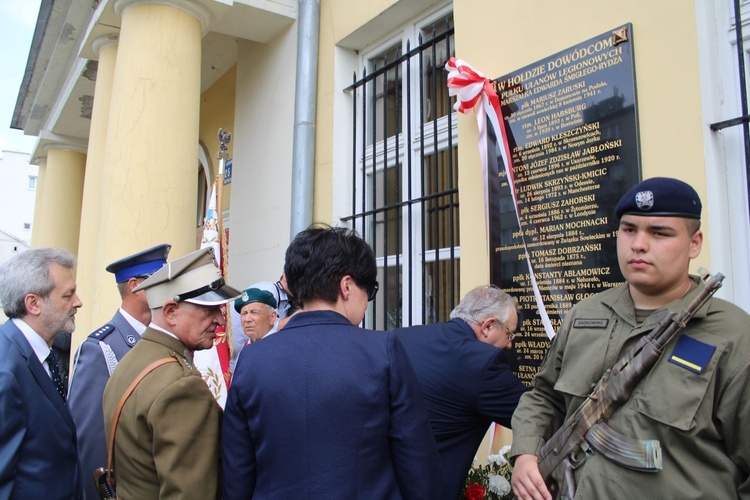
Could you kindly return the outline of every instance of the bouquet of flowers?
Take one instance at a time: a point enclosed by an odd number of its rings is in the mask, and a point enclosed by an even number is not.
[[[511,488],[510,481],[513,469],[509,461],[508,454],[511,446],[505,446],[495,455],[488,456],[486,465],[475,465],[468,471],[464,490],[459,500],[509,500],[515,498]]]

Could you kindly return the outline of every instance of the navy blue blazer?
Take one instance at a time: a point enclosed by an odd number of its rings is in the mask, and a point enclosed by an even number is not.
[[[82,497],[82,483],[81,472],[78,464],[75,425],[63,400],[23,334],[9,319],[0,328],[0,498],[22,499],[41,498],[69,499]]]
[[[405,349],[420,382],[422,392],[430,415],[431,425],[441,458],[442,472],[447,488],[445,498],[456,499],[463,489],[467,473],[489,425],[494,422],[510,428],[511,417],[522,394],[528,390],[513,373],[503,350],[478,340],[468,323],[460,319],[454,319],[448,322],[400,329],[393,331]]]
[[[107,442],[109,437],[105,435],[102,405],[102,398],[105,386],[110,377],[110,368],[115,366],[141,337],[118,310],[110,322],[89,335],[81,345],[75,357],[68,396],[68,405],[77,429],[80,461],[84,479],[84,491],[86,500],[98,500],[98,495],[91,475],[96,469],[107,465]]]
[[[300,312],[292,317],[281,334],[273,335],[245,347],[239,359],[229,392],[222,429],[224,500],[307,498],[312,499],[434,499],[440,497],[438,454],[416,378],[403,349],[391,333],[366,330],[353,325],[344,316],[332,311]]]

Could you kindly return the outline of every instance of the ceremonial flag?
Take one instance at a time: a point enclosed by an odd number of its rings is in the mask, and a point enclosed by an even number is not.
[[[210,349],[196,351],[194,357],[195,364],[219,405],[224,408],[226,402],[229,383],[231,376],[229,370],[230,350],[227,335],[227,305],[222,305],[222,313],[225,319],[225,325],[217,328],[214,344]],[[225,276],[225,260],[222,253],[223,249],[221,227],[217,210],[217,182],[214,183],[204,223],[203,234],[201,242],[201,248],[209,247],[213,248],[215,257],[219,265],[223,276]]]
[[[515,180],[509,145],[498,96],[489,79],[463,60],[451,57],[445,67],[449,72],[447,82],[450,96],[458,96],[454,107],[456,111],[466,114],[475,109],[479,133],[479,148],[483,174],[485,210],[485,224],[487,240],[489,241],[488,169],[488,154],[493,153],[500,159],[506,171],[511,194],[519,227],[521,229],[521,221],[518,205]],[[540,316],[548,338],[552,339],[555,334],[547,313],[537,284],[525,239],[522,232],[521,236],[526,256],[530,278]],[[492,136],[486,132],[488,123],[494,133],[495,141],[490,140]]]

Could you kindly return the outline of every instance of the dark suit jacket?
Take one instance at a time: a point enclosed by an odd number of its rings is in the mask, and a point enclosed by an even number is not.
[[[76,435],[75,426],[68,410],[50,378],[21,331],[9,320],[0,327],[0,498],[26,499],[35,498],[69,499],[82,497],[82,480],[77,458]]]
[[[403,349],[390,332],[377,332],[358,328],[338,313],[331,311],[314,311],[295,314],[281,333],[245,347],[239,359],[230,390],[223,423],[222,444],[225,484],[224,499],[379,499],[422,498],[432,500],[440,496],[438,456],[417,381]]]
[[[141,337],[118,310],[112,319],[108,324],[92,333],[81,345],[76,355],[68,398],[68,405],[77,429],[80,461],[84,478],[85,496],[88,500],[98,500],[98,495],[91,476],[96,469],[107,465],[107,444],[108,436],[105,436],[102,406],[102,397],[106,384],[110,377],[107,360],[99,342],[108,346],[116,360],[110,360],[113,364],[124,356]]]
[[[489,426],[493,421],[509,428],[512,415],[522,394],[528,390],[513,373],[503,350],[478,340],[470,326],[462,319],[454,319],[449,322],[399,329],[394,332],[405,349],[420,382],[422,391],[430,416],[433,433],[441,456],[443,477],[447,486],[447,493],[444,498],[456,499],[463,488],[466,476],[479,446]]]

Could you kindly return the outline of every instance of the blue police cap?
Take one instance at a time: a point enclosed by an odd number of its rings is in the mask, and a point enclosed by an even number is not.
[[[117,283],[122,283],[133,277],[145,276],[149,276],[164,266],[171,248],[170,244],[162,244],[123,258],[112,263],[106,267],[106,271],[114,274]]]
[[[680,217],[700,220],[702,206],[701,201],[696,191],[688,184],[677,179],[662,177],[654,177],[640,182],[628,191],[620,200],[616,207],[615,212],[616,217],[620,218],[625,214],[645,216]]]
[[[273,294],[267,291],[256,288],[250,288],[245,290],[241,297],[235,300],[234,307],[237,312],[240,313],[243,307],[248,304],[258,302],[266,304],[273,309],[277,309],[277,302]]]

